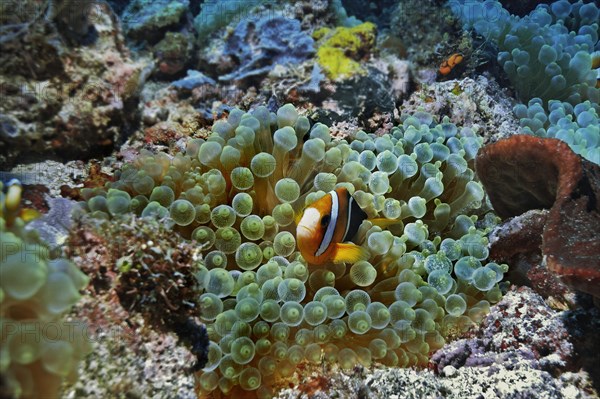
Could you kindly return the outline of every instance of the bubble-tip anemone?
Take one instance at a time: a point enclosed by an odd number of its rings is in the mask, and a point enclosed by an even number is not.
[[[487,212],[482,187],[474,178],[473,160],[482,141],[469,129],[460,130],[445,118],[439,125],[425,112],[402,117],[402,124],[380,137],[359,130],[350,141],[332,139],[325,124],[313,125],[289,103],[272,114],[264,106],[247,113],[234,109],[226,120],[216,122],[208,139],[189,139],[186,152],[173,157],[145,152],[132,164],[124,168],[108,189],[124,191],[147,207],[130,207],[130,212],[163,220],[176,216],[173,229],[186,238],[196,240],[203,257],[197,269],[199,316],[207,325],[210,340],[209,361],[199,376],[199,392],[207,397],[211,394],[269,396],[282,380],[292,376],[298,363],[318,364],[323,358],[344,368],[375,362],[390,366],[426,365],[429,353],[441,346],[449,332],[464,329],[479,321],[497,294],[486,297],[486,291],[500,292],[498,285],[504,269],[485,266],[486,233],[491,223],[479,224],[477,220]],[[319,267],[308,264],[296,246],[294,217],[307,205],[339,186],[346,187],[370,219],[388,220],[384,228],[365,220],[359,229],[354,241],[370,250],[370,259],[350,265],[328,263]],[[107,197],[102,191],[82,205],[97,216],[110,219],[114,215],[97,198]],[[194,220],[189,223],[186,211],[195,208]]]
[[[53,257],[49,248],[40,238],[36,231],[25,229],[27,223],[20,217],[21,186],[11,185],[5,195],[3,186],[0,181],[0,261],[0,367],[3,394],[20,398],[57,397],[61,383],[66,379],[76,379],[78,363],[90,349],[85,324],[73,322],[66,322],[61,319],[80,298],[79,291],[88,284],[88,278],[68,259]],[[115,215],[129,211],[129,195],[124,192],[109,191],[110,195],[101,207],[99,201],[91,201],[96,206]]]

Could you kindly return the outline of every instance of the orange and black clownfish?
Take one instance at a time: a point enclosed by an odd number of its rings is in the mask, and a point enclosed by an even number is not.
[[[23,189],[21,182],[17,179],[13,178],[6,183],[6,193],[3,200],[4,206],[0,205],[0,217],[6,219],[8,225],[12,225],[12,224],[17,216],[25,222],[28,222],[41,216],[41,215],[36,209],[21,207],[21,200]],[[2,186],[2,182],[0,182],[0,186]],[[3,195],[0,191],[0,196]]]
[[[346,188],[341,187],[330,192],[306,208],[304,210],[297,225],[297,245],[302,255],[309,263],[319,265],[331,260],[336,263],[345,262],[352,263],[369,258],[368,250],[348,241],[356,234],[360,225],[367,217],[366,213],[361,209]]]

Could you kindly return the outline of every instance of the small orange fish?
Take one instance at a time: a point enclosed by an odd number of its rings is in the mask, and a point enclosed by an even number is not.
[[[361,209],[346,188],[341,187],[330,192],[306,208],[304,210],[297,225],[297,245],[302,255],[309,263],[319,265],[331,260],[335,263],[347,262],[354,263],[360,260],[366,260],[370,255],[368,250],[349,241],[357,232],[360,225],[367,217],[366,213]]]
[[[439,71],[441,75],[445,76],[449,74],[455,66],[462,62],[463,58],[463,55],[459,53],[455,53],[451,55],[445,60],[444,60],[440,66]]]
[[[38,218],[42,215],[37,210],[30,208],[25,208],[21,206],[21,200],[23,189],[21,182],[17,179],[12,178],[6,185],[7,189],[4,198],[4,210],[0,205],[0,217],[6,218],[8,225],[12,225],[16,217],[21,218],[25,223]],[[4,213],[6,210],[6,216]]]

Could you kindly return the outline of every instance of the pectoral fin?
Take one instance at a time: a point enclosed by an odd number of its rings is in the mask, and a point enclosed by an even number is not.
[[[333,257],[332,259],[334,263],[354,263],[361,260],[366,260],[371,256],[368,250],[355,244],[351,243],[336,243],[335,246]]]
[[[23,221],[28,222],[32,220],[36,219],[42,216],[42,214],[36,210],[35,209],[27,208],[22,208],[20,212],[20,216]]]

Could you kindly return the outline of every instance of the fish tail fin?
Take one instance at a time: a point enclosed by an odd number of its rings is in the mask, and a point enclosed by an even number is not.
[[[19,216],[20,216],[23,221],[28,222],[32,220],[36,219],[42,216],[42,214],[38,211],[34,209],[29,208],[25,208],[23,209],[22,209]]]
[[[402,220],[400,219],[377,218],[372,218],[374,219],[366,219],[374,225],[380,227],[384,229],[390,226],[398,224],[402,224]]]
[[[335,251],[332,259],[334,263],[340,263],[344,262],[349,263],[354,263],[361,260],[366,260],[371,256],[368,250],[355,244],[351,243],[339,243],[335,245]]]

